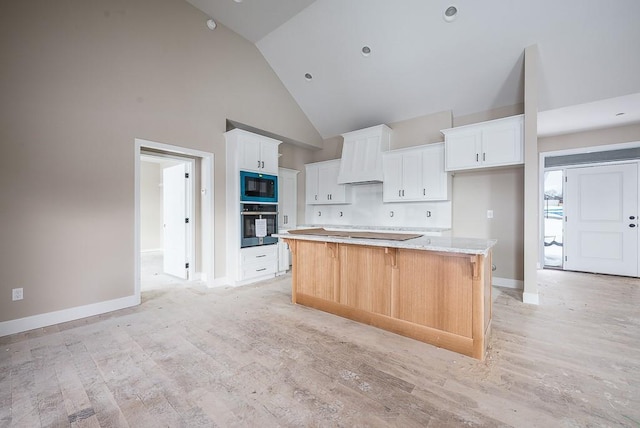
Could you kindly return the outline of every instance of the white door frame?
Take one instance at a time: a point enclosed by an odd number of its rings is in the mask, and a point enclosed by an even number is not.
[[[201,272],[201,280],[210,288],[213,284],[214,274],[213,219],[214,211],[213,207],[214,197],[213,193],[214,157],[213,153],[150,141],[136,138],[134,142],[134,189],[135,201],[134,224],[134,258],[135,262],[134,275],[134,290],[136,298],[140,301],[140,222],[140,185],[141,153],[145,148],[159,150],[177,155],[186,155],[201,158],[201,181],[200,185],[201,207],[201,257],[202,261]]]
[[[539,174],[538,197],[538,201],[544,201],[544,175],[545,171],[564,169],[567,167],[554,167],[547,169],[544,166],[547,157],[551,157],[578,154],[589,152],[597,152],[608,151],[640,147],[640,141],[621,143],[604,145],[592,146],[544,152],[539,152]],[[539,211],[538,218],[539,222],[538,257],[537,269],[544,268],[544,203],[539,203]],[[601,162],[595,162],[591,164],[583,164],[583,166],[604,164]],[[614,163],[629,162],[630,161],[616,161]],[[640,253],[640,239],[639,241],[639,255]]]
[[[145,161],[154,162],[159,162],[162,168],[162,160],[175,161],[176,164],[179,163],[185,164],[186,170],[190,177],[194,177],[195,169],[195,159],[172,155],[165,153],[161,153],[145,152],[143,146],[141,149],[141,159],[144,163]],[[186,244],[186,259],[189,264],[187,280],[192,281],[197,279],[195,259],[196,255],[195,241],[195,223],[191,222],[187,225]],[[195,192],[196,184],[194,180],[187,188],[185,196],[186,208],[186,216],[191,219],[195,218]],[[167,202],[163,198],[163,204]]]

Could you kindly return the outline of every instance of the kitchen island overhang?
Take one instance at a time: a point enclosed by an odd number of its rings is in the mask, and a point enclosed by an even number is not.
[[[393,240],[283,233],[276,236],[287,242],[293,255],[292,272],[292,302],[317,309],[367,324],[479,359],[484,359],[491,327],[491,255],[495,240],[442,237],[420,237],[404,240]]]

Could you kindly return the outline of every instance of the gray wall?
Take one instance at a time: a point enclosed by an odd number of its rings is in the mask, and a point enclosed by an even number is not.
[[[139,138],[215,153],[215,277],[225,276],[225,161],[224,135],[227,118],[319,147],[323,141],[254,45],[220,25],[214,32],[205,27],[207,17],[183,0],[26,0],[0,2],[0,128],[0,193],[3,197],[0,227],[1,257],[0,322],[133,295],[134,291],[134,139]],[[24,287],[24,300],[12,303],[8,296],[15,287]]]
[[[163,248],[163,190],[161,186],[163,182],[162,169],[160,163],[150,162],[141,162],[140,177],[140,215],[141,219],[140,228],[140,245],[141,251],[157,250]]]

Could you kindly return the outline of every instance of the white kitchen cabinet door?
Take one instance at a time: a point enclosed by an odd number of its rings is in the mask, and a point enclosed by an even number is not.
[[[318,166],[317,164],[309,164],[305,166],[305,196],[306,204],[318,204],[319,202]]]
[[[278,175],[278,161],[279,157],[278,150],[278,143],[272,142],[267,140],[263,140],[260,144],[260,152],[261,172],[266,173],[264,174]]]
[[[522,164],[523,162],[523,115],[519,115],[476,124],[462,126],[441,131],[445,136],[445,169],[449,171]]]
[[[319,167],[318,172],[319,199],[328,204],[341,203],[346,203],[346,186],[337,183],[337,178],[340,167],[340,161],[335,161],[333,162],[327,162]]]
[[[261,146],[259,138],[256,136],[244,134],[238,141],[238,166],[240,170],[261,172]]]
[[[383,189],[383,202],[435,201],[448,199],[448,188],[450,184],[449,174],[444,171],[444,144],[439,143],[388,152],[383,155],[384,176]]]
[[[383,155],[383,169],[384,173],[383,178],[383,202],[394,202],[399,201],[403,198],[401,194],[403,183],[403,153],[392,153],[390,152]]]
[[[337,177],[340,166],[340,160],[332,160],[305,165],[306,169],[306,203],[311,205],[332,204],[344,204],[350,202],[350,196],[348,190],[348,185],[341,185],[337,183]]]
[[[425,147],[422,152],[422,170],[420,196],[424,201],[430,201],[449,200],[449,195],[450,180],[451,175],[445,171],[444,164],[444,144],[438,143],[436,144],[431,144]]]
[[[240,170],[257,172],[274,175],[278,175],[278,146],[279,142],[273,141],[262,136],[248,133],[244,133],[238,141],[238,166]]]
[[[488,127],[482,130],[482,150],[481,157],[482,165],[486,167],[515,164],[523,162],[522,144],[522,126],[518,123],[508,122]]]
[[[453,170],[476,168],[480,166],[480,161],[479,154],[481,150],[481,134],[479,130],[473,130],[464,133],[449,135],[446,136],[445,141],[446,152],[445,156],[446,162],[446,169],[450,171]]]
[[[283,168],[279,168],[278,177],[278,210],[279,230],[283,230],[296,227],[297,223],[297,175],[299,171]]]

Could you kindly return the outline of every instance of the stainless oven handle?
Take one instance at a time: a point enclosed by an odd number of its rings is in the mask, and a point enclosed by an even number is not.
[[[277,212],[241,212],[241,215],[251,215],[255,216],[264,215],[276,215],[279,213]]]

